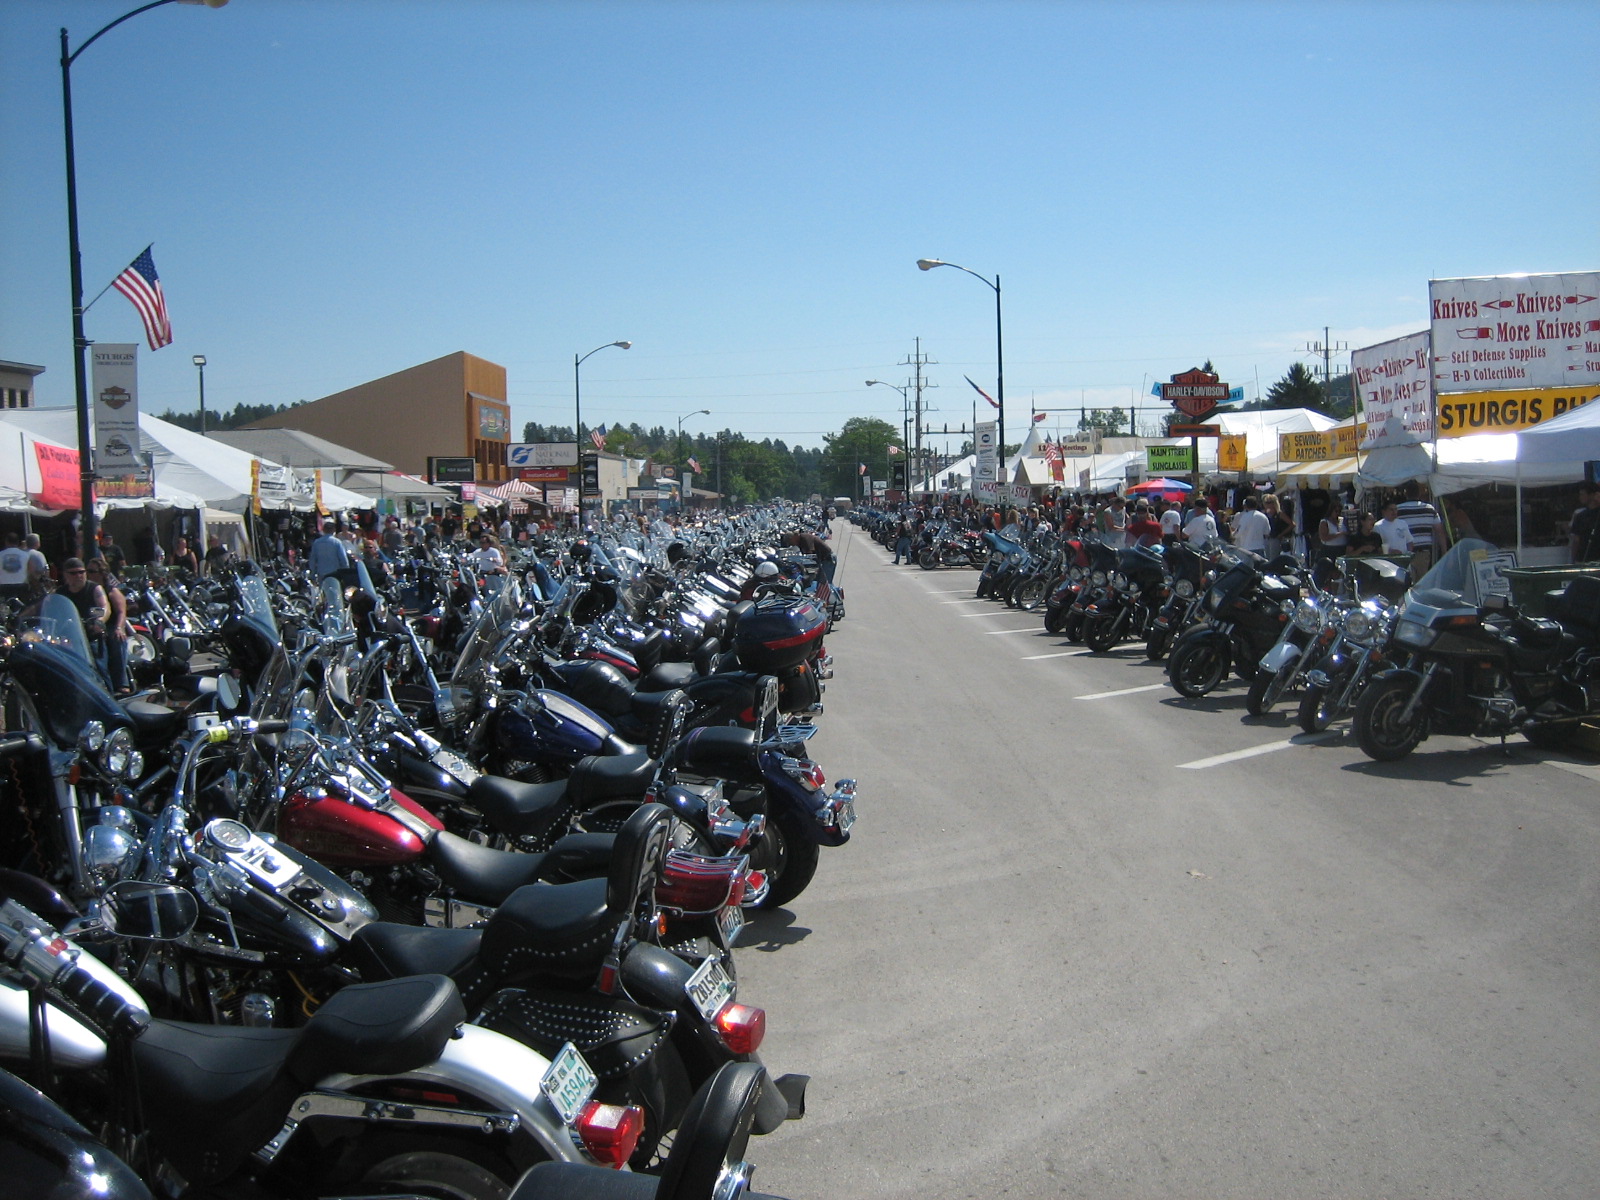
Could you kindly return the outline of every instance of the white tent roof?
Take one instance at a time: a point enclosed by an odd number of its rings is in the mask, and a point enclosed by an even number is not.
[[[157,499],[184,494],[194,505],[241,513],[251,502],[251,463],[256,456],[141,412],[140,416],[141,452],[153,455]],[[76,445],[76,409],[70,408],[8,410],[6,418],[34,433],[64,445]],[[325,483],[322,491],[325,504],[332,509],[367,508],[373,503],[368,497]],[[295,502],[295,507],[310,508],[313,502],[307,496]],[[269,469],[284,470],[268,460],[261,460]],[[184,504],[182,500],[172,499],[169,503]]]
[[[1553,462],[1566,463],[1600,460],[1600,404],[1588,403],[1514,436],[1517,446],[1514,456],[1524,464]]]

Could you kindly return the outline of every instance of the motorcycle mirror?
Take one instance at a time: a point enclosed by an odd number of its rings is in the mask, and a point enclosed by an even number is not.
[[[1483,598],[1479,607],[1484,611],[1492,613],[1504,612],[1510,606],[1507,597],[1501,594],[1491,593]]]
[[[113,930],[122,936],[139,940],[170,941],[181,939],[193,929],[199,914],[198,901],[191,891],[177,886],[129,880],[113,884],[104,894],[104,911]]]
[[[217,691],[217,701],[220,708],[230,712],[235,711],[240,705],[242,698],[242,692],[238,681],[231,673],[225,672],[218,676],[216,681]]]
[[[181,636],[168,637],[163,645],[163,651],[169,664],[180,667],[186,667],[193,655],[193,646],[189,638]]]

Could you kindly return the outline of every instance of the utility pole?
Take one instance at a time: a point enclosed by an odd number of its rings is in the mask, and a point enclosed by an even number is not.
[[[1324,339],[1320,342],[1307,342],[1306,347],[1307,352],[1323,357],[1322,383],[1325,389],[1329,386],[1331,378],[1331,358],[1334,353],[1346,353],[1350,350],[1347,342],[1332,343],[1330,336],[1330,328],[1325,326]]]
[[[926,473],[922,445],[922,414],[923,410],[922,393],[925,388],[937,387],[935,383],[923,379],[922,369],[924,365],[937,365],[936,360],[931,360],[920,350],[920,336],[914,339],[915,350],[913,355],[898,365],[910,365],[914,367],[913,385],[915,390],[914,413],[914,457],[912,461],[915,465],[919,478]],[[910,465],[908,464],[907,492],[911,490],[912,481],[909,475]]]

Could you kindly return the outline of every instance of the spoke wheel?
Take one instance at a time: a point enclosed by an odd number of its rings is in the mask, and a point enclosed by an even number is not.
[[[1031,578],[1020,584],[1016,591],[1017,607],[1025,611],[1035,611],[1045,598],[1047,593],[1047,581],[1041,576]]]
[[[1258,717],[1270,711],[1287,690],[1296,669],[1294,664],[1289,664],[1272,673],[1258,670],[1248,692],[1246,706],[1250,715]]]
[[[1427,734],[1427,712],[1421,703],[1409,720],[1403,720],[1401,715],[1417,686],[1417,680],[1409,674],[1376,681],[1367,687],[1356,707],[1352,723],[1358,745],[1368,757],[1378,761],[1396,761],[1410,754]]]
[[[1298,725],[1305,733],[1321,733],[1330,726],[1334,718],[1334,688],[1311,684],[1302,696],[1297,715]]]

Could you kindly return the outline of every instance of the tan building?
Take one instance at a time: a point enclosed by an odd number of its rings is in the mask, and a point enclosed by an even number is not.
[[[425,476],[429,456],[474,457],[480,483],[507,480],[506,447],[512,440],[505,368],[464,352],[457,352],[308,403],[246,427],[258,429],[279,428],[300,430],[393,464],[402,471]]]

